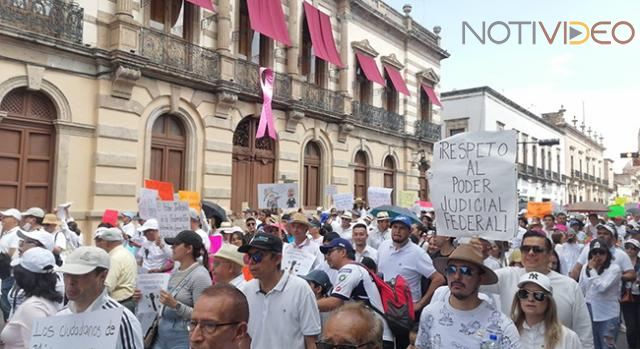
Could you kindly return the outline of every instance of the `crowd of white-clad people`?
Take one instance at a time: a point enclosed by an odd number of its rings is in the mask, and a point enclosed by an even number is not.
[[[522,211],[517,233],[511,241],[488,241],[481,236],[455,238],[436,230],[433,211],[408,215],[395,206],[385,210],[368,208],[363,200],[357,199],[352,210],[329,209],[280,211],[253,210],[206,218],[203,211],[189,210],[191,228],[163,239],[157,219],[142,220],[135,212],[120,211],[117,222],[102,223],[90,233],[81,233],[66,207],[50,214],[35,206],[24,212],[14,209],[1,210],[0,263],[2,325],[0,349],[29,348],[33,323],[43,318],[117,308],[123,308],[116,348],[121,349],[233,349],[333,349],[402,349],[543,348],[548,349],[615,348],[619,336],[625,335],[628,348],[640,348],[640,214],[609,218],[593,213],[560,213],[528,218]],[[168,273],[168,287],[159,292],[157,317],[147,331],[135,314],[142,295],[136,284],[141,273]],[[212,237],[217,237],[223,244],[214,246]]]

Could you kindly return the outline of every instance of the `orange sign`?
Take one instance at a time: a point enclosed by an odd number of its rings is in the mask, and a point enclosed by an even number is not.
[[[189,203],[189,207],[195,209],[199,214],[201,207],[201,199],[200,194],[199,192],[183,191],[179,191],[178,193],[180,201],[184,201]]]
[[[172,182],[165,182],[154,180],[145,180],[144,187],[150,189],[154,189],[158,190],[158,195],[162,201],[174,201],[174,190]]]
[[[527,209],[527,217],[529,218],[533,217],[537,217],[541,218],[548,214],[552,214],[553,210],[553,202],[528,202]]]

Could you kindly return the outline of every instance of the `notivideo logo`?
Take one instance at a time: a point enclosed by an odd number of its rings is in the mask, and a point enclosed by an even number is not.
[[[560,21],[553,23],[546,23],[539,21],[506,21],[482,22],[480,26],[472,26],[468,21],[462,21],[462,43],[466,45],[468,41],[484,44],[488,42],[499,45],[507,43],[516,39],[518,45],[530,43],[535,45],[539,42],[551,45],[555,43],[560,43],[564,45],[581,45],[591,41],[599,45],[610,45],[614,44],[625,45],[630,43],[635,37],[635,28],[629,21],[600,21],[590,25],[581,21]]]

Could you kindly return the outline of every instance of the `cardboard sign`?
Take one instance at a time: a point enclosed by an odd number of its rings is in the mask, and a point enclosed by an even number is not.
[[[263,209],[270,209],[274,210],[281,209],[290,209],[299,207],[300,205],[298,189],[298,185],[294,183],[275,184],[258,184],[258,208]]]
[[[394,190],[391,188],[373,187],[369,187],[367,191],[367,195],[368,199],[369,207],[374,208],[384,205],[391,205],[391,192]]]
[[[157,209],[158,197],[158,191],[154,189],[140,188],[140,191],[138,201],[138,208],[139,216],[143,219],[147,220],[153,218],[157,218],[158,213]]]
[[[282,270],[287,270],[291,273],[300,276],[306,275],[310,272],[316,257],[309,253],[303,251],[299,249],[291,247],[290,245],[285,245],[282,260]]]
[[[189,207],[194,209],[198,212],[200,212],[201,208],[201,197],[199,192],[184,191],[180,191],[178,192],[179,200],[181,201],[185,201],[189,203]]]
[[[165,182],[154,180],[145,180],[144,187],[150,189],[156,189],[161,200],[166,201],[174,201],[174,190],[172,182]]]
[[[169,237],[173,237],[182,231],[190,229],[190,219],[188,203],[180,201],[157,201],[157,208],[158,212],[157,217],[160,235],[164,238]]]
[[[401,191],[400,194],[400,206],[403,207],[407,208],[411,208],[414,206],[417,199],[417,192],[415,191]]]
[[[136,310],[136,317],[140,320],[142,327],[142,333],[146,333],[151,326],[156,314],[157,314],[161,307],[160,298],[160,290],[167,290],[170,275],[165,273],[153,273],[151,274],[138,274],[137,279],[137,289],[139,289],[142,295],[140,300],[137,305]]]
[[[119,226],[118,225],[118,210],[106,209],[103,214],[101,221],[102,223],[106,223],[110,224],[115,227]]]
[[[435,209],[437,230],[446,236],[461,237],[470,237],[476,235],[492,240],[508,241],[517,234],[516,166],[515,161],[517,149],[516,133],[513,129],[508,131],[484,131],[459,134],[435,143],[430,179],[433,205]]]
[[[541,218],[549,214],[553,213],[553,202],[528,202],[527,207],[527,218],[537,217]]]
[[[353,193],[343,193],[341,194],[335,194],[333,195],[333,199],[334,205],[338,211],[352,210],[354,202],[354,197]]]
[[[68,315],[58,316],[51,316],[44,318],[35,319],[32,325],[32,329],[29,348],[45,349],[64,349],[75,348],[92,349],[115,348],[119,337],[121,319],[124,307]]]

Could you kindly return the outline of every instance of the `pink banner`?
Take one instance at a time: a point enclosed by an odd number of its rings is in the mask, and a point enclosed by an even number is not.
[[[274,74],[273,69],[261,67],[260,70],[260,82],[263,93],[263,102],[260,120],[256,135],[256,138],[261,138],[265,136],[265,132],[267,129],[269,137],[275,140],[277,136],[273,119],[272,106],[273,89],[274,79]]]

